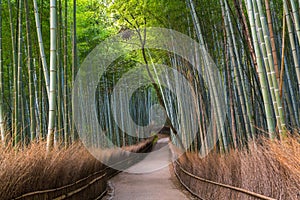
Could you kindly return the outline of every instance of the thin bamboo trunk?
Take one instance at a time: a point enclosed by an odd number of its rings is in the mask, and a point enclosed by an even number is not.
[[[226,32],[224,32],[224,48],[225,58],[225,62],[227,74],[227,80],[229,96],[229,102],[231,117],[231,129],[233,141],[233,146],[236,150],[237,146],[237,141],[236,124],[235,116],[234,103],[234,98],[233,94],[232,81],[231,70],[230,68],[228,55],[227,40]]]
[[[68,39],[67,41],[68,33],[68,28],[67,30],[68,24],[68,2],[69,1],[65,0],[64,17],[64,35],[63,39],[64,51],[64,69],[63,67],[64,83],[64,141],[65,147],[67,147],[69,142],[69,126],[68,121],[69,117],[68,100],[68,85],[67,81],[68,75]]]
[[[298,42],[300,42],[300,25],[299,12],[296,7],[296,4],[294,0],[290,0],[291,5],[292,9],[292,10],[294,21],[296,31],[297,39],[298,37]],[[287,0],[283,0],[285,1]]]
[[[242,26],[242,29],[244,37],[245,37],[252,60],[255,67],[256,69],[257,67],[256,57],[255,54],[253,44],[250,34],[247,21],[245,16],[243,12],[242,1],[240,0],[234,0],[234,4],[237,11],[239,21]]]
[[[44,133],[43,124],[43,93],[43,83],[42,70],[42,66],[41,59],[39,59],[39,64],[38,81],[38,98],[39,104],[38,109],[40,114],[39,117],[39,140],[42,140],[44,136],[43,133]]]
[[[50,91],[49,106],[49,112],[47,142],[47,149],[48,153],[53,147],[54,143],[55,121],[56,121],[56,92],[57,82],[56,78],[57,74],[56,69],[57,71],[56,62],[56,49],[57,51],[56,42],[56,35],[57,37],[56,31],[57,27],[56,22],[57,24],[56,17],[56,0],[50,0],[50,88],[49,93]]]
[[[233,49],[232,38],[230,37],[231,33],[229,29],[229,24],[227,13],[225,9],[223,1],[222,0],[220,1],[222,10],[222,15],[224,20],[224,24],[226,33],[229,51],[229,52],[231,63],[233,67],[235,80],[236,84],[237,92],[237,98],[238,98],[240,102],[240,106],[242,111],[242,115],[241,117],[242,119],[242,123],[239,125],[246,128],[243,128],[243,130],[239,130],[245,132],[243,131],[249,132],[248,126],[246,126],[246,125],[248,121],[244,114],[245,114],[245,102],[243,94],[241,87],[241,82],[240,77],[237,72],[237,66],[236,56],[238,55],[235,55]],[[241,112],[237,112],[237,113],[241,113]]]
[[[300,67],[297,53],[295,40],[292,26],[292,22],[290,14],[286,0],[283,1],[285,15],[286,19],[287,27],[288,27],[288,31],[289,35],[290,43],[292,50],[293,59],[296,72],[296,75],[298,83],[298,90],[300,94],[300,92]],[[299,94],[298,98],[300,95],[299,93],[298,96]]]
[[[44,112],[45,108],[45,104],[43,94],[44,96],[44,85],[45,79],[43,63],[40,52],[40,46],[39,44],[37,45],[38,51],[37,49],[37,54],[39,57],[38,80],[38,99],[40,103],[39,104],[38,109],[40,114],[39,117],[39,140],[41,140],[45,139],[46,131],[46,129],[44,128],[47,123],[44,119],[45,113],[47,112]],[[36,13],[35,14],[35,21],[36,19],[37,16],[40,23],[41,26],[40,27],[41,32],[42,32],[43,26],[43,20],[42,16],[44,12],[43,11],[43,6],[41,6],[41,8],[40,12]],[[45,5],[42,3],[45,1],[41,0],[41,5]]]
[[[279,82],[280,75],[278,63],[278,60],[276,48],[276,44],[274,34],[272,20],[270,8],[269,0],[265,0],[266,11],[268,24],[269,31],[271,44],[273,60],[274,60],[274,65],[276,76],[277,81]]]
[[[4,146],[5,144],[5,129],[4,112],[4,107],[3,100],[4,94],[3,96],[4,91],[3,86],[3,58],[2,41],[2,0],[0,0],[0,131],[1,141]]]
[[[77,26],[76,11],[77,7],[76,4],[76,0],[73,0],[73,29],[72,46],[72,87],[73,87],[75,80],[76,73],[77,67],[77,32],[76,28]],[[71,113],[72,118],[71,133],[72,142],[76,139],[75,134],[75,126],[73,118],[74,118],[72,114]],[[73,110],[73,104],[72,107],[72,112]]]
[[[48,96],[48,99],[50,95],[49,92],[49,87],[50,83],[49,76],[48,68],[47,64],[46,57],[44,49],[44,45],[42,35],[41,27],[40,18],[38,10],[38,7],[37,0],[33,0],[35,14],[35,18],[37,33],[38,40],[40,52],[40,56],[42,61],[43,70],[44,74],[46,88]]]
[[[36,126],[36,136],[35,136],[37,141],[41,140],[43,138],[39,136],[42,130],[40,130],[41,125],[40,124],[41,111],[40,108],[41,101],[39,99],[39,92],[38,87],[39,89],[38,82],[37,68],[38,70],[35,57],[33,60],[33,80],[35,91],[35,108]]]
[[[12,9],[10,0],[8,0],[8,4],[10,23],[11,35],[12,47],[12,51],[13,57],[12,55],[13,65],[13,93],[14,91],[13,99],[12,114],[13,112],[12,123],[12,131],[14,136],[13,137],[14,143],[16,142],[17,132],[18,132],[17,127],[18,122],[17,117],[18,119],[17,110],[17,52],[16,39],[14,30],[13,17]]]
[[[62,34],[62,7],[61,0],[59,0],[58,3],[58,15],[57,40],[57,46],[58,44],[57,53],[57,123],[58,143],[61,144],[62,142],[63,128],[62,121],[63,123],[62,117],[63,113],[61,99],[62,101],[62,73],[61,71],[63,63],[62,62],[62,42],[61,38]]]
[[[282,37],[282,46],[281,50],[282,48],[281,55],[281,69],[280,67],[281,71],[280,74],[279,87],[280,95],[282,96],[283,81],[284,75],[284,70],[285,66],[284,66],[285,50],[285,37],[286,33],[285,35],[286,26],[285,11],[283,11],[283,20]]]
[[[35,90],[33,76],[34,72],[33,69],[32,50],[31,37],[30,22],[29,15],[30,11],[29,9],[28,0],[24,0],[25,9],[26,19],[27,40],[28,66],[28,70],[29,90],[29,97],[30,103],[29,101],[30,107],[30,137],[32,142],[35,138],[36,134],[36,129],[35,110]]]
[[[22,13],[23,7],[23,2],[24,1],[20,0],[18,10],[19,8],[18,25],[18,49],[17,76],[17,91],[16,96],[15,111],[15,130],[16,128],[15,135],[15,143],[16,145],[19,141],[19,136],[22,135],[22,130],[23,132],[24,127],[22,127],[20,128],[21,132],[17,132],[19,131],[18,129],[19,125],[22,125],[18,122],[22,122],[24,117],[22,114],[23,114],[22,110],[23,105],[22,104],[22,65],[23,65],[22,61],[23,49],[22,26],[22,22],[23,22],[22,18],[23,12]]]

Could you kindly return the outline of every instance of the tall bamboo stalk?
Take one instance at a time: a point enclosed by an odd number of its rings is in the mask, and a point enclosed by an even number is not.
[[[238,50],[234,32],[232,22],[230,16],[228,5],[226,1],[224,1],[225,6],[225,10],[226,16],[228,20],[227,31],[229,32],[227,33],[231,35],[231,38],[228,38],[231,51],[233,63],[235,66],[234,65],[235,74],[235,78],[237,82],[237,89],[239,94],[239,98],[240,98],[243,116],[247,138],[249,141],[254,132],[254,130],[251,111],[251,107],[249,101],[249,97],[246,90],[245,83],[244,75],[242,71],[241,61]],[[231,39],[232,37],[232,42],[231,43]],[[251,123],[251,128],[250,125],[250,121]]]
[[[10,22],[11,38],[12,44],[12,48],[13,72],[13,92],[14,92],[13,96],[13,100],[12,113],[13,113],[12,120],[12,131],[14,136],[14,140],[16,139],[18,130],[17,129],[18,120],[17,101],[18,100],[17,95],[17,66],[18,68],[17,61],[17,53],[16,38],[14,30],[13,17],[12,8],[10,0],[8,0],[8,5]]]
[[[29,97],[30,103],[29,101],[30,107],[30,137],[32,142],[35,139],[36,135],[35,106],[35,90],[33,76],[34,73],[33,68],[32,48],[31,39],[30,21],[29,16],[30,11],[29,9],[28,0],[24,0],[25,9],[26,19],[27,42],[28,60],[28,67],[29,93]]]
[[[64,86],[64,127],[64,143],[66,147],[68,146],[69,138],[69,126],[68,122],[69,116],[68,111],[69,113],[68,104],[68,85],[67,81],[68,75],[68,39],[67,41],[68,33],[68,28],[67,30],[68,24],[68,2],[69,1],[65,0],[64,17],[64,27],[63,31],[64,35],[63,37],[64,55],[64,63],[63,72],[64,78],[63,82]]]
[[[295,27],[298,40],[299,43],[300,41],[300,22],[299,15],[299,11],[296,7],[296,4],[294,0],[290,0],[291,5],[292,9],[292,12],[293,14]]]
[[[76,4],[76,0],[73,0],[73,29],[72,46],[72,87],[75,81],[76,72],[77,68],[77,58],[77,27],[76,11],[77,7]],[[75,139],[75,126],[73,118],[74,118],[72,114],[72,126],[71,133],[72,141],[76,140]],[[73,104],[72,106],[72,112],[73,110]]]
[[[298,126],[299,126],[299,119],[298,115],[297,104],[295,101],[295,97],[293,88],[291,83],[289,71],[288,66],[285,65],[285,59],[286,41],[286,24],[285,11],[283,11],[283,21],[282,36],[282,40],[281,47],[282,45],[281,58],[281,69],[279,85],[280,92],[281,96],[283,92],[283,84],[287,88],[286,91],[285,95],[288,91],[290,95],[286,97],[286,100],[291,102],[292,107],[290,107],[291,112],[293,112],[295,120],[295,125]],[[284,77],[286,77],[285,82],[284,84]]]
[[[4,93],[3,86],[3,58],[2,41],[2,0],[0,0],[0,133],[2,144],[5,145],[5,128],[4,113],[3,94]]]
[[[233,147],[236,148],[237,148],[237,135],[235,115],[234,104],[234,97],[233,93],[232,82],[231,69],[229,63],[229,58],[227,44],[227,35],[225,31],[224,34],[224,44],[225,62],[227,74],[226,72],[227,83],[229,92],[229,102],[231,117],[231,129],[233,141]]]
[[[22,13],[23,7],[23,1],[21,0],[19,1],[18,10],[19,8],[18,22],[18,44],[17,73],[17,85],[16,92],[15,113],[15,143],[17,144],[19,141],[20,134],[22,137],[22,132],[24,127],[21,127],[21,132],[19,132],[18,128],[20,124],[23,120],[22,120],[24,116],[22,116],[23,112],[22,97],[22,69],[23,61],[22,63],[23,57],[22,59],[23,51],[22,22],[23,22],[22,18],[23,12]]]
[[[284,129],[285,131],[285,118],[283,114],[283,109],[281,101],[281,99],[279,91],[279,84],[277,80],[276,74],[273,57],[271,43],[270,45],[269,33],[267,25],[267,22],[263,11],[262,6],[261,0],[257,0],[257,3],[261,22],[262,26],[262,31],[263,33],[266,46],[265,45],[268,58],[268,61],[270,69],[270,78],[269,83],[271,87],[273,86],[274,87],[270,90],[274,89],[274,95],[275,99],[273,99],[273,102],[274,110],[278,110],[278,114],[276,118],[280,135]]]
[[[255,23],[252,2],[251,0],[247,0],[247,7],[248,15],[250,23],[251,30],[254,46],[257,62],[257,73],[259,77],[259,80],[261,87],[263,99],[265,112],[266,114],[267,125],[268,127],[269,135],[272,139],[274,136],[275,128],[275,124],[273,116],[272,108],[270,99],[269,94],[269,90],[265,69],[264,69],[261,57],[260,49],[259,45],[258,40]]]
[[[234,0],[234,4],[237,11],[239,21],[242,27],[243,34],[247,43],[248,47],[253,63],[255,67],[256,68],[257,68],[257,64],[255,55],[254,48],[252,42],[252,38],[251,38],[246,17],[243,11],[242,1],[240,0]]]
[[[280,73],[279,70],[277,54],[276,47],[276,43],[273,28],[271,13],[270,8],[269,0],[265,0],[266,11],[267,17],[268,25],[270,36],[271,46],[272,50],[272,54],[274,62],[274,66],[277,80],[279,82]]]
[[[295,40],[292,26],[292,22],[290,14],[288,7],[287,2],[286,0],[283,0],[283,3],[286,20],[289,35],[290,43],[292,50],[293,59],[296,72],[296,75],[298,83],[298,88],[300,94],[300,67],[297,53]],[[298,95],[300,95],[299,93]]]
[[[58,132],[57,130],[58,136],[58,141],[60,145],[62,143],[61,138],[62,140],[63,131],[63,127],[62,123],[63,121],[62,114],[63,116],[62,103],[62,73],[61,71],[63,63],[62,60],[63,56],[62,55],[62,38],[61,40],[62,34],[62,4],[61,0],[59,0],[58,3],[58,14],[57,39],[57,46],[58,44],[57,53],[57,126]]]
[[[228,150],[228,144],[226,134],[224,129],[224,125],[221,118],[222,112],[220,109],[221,107],[220,103],[216,89],[216,85],[215,80],[212,76],[212,72],[210,68],[206,68],[205,73],[207,79],[210,85],[212,90],[211,92],[214,97],[212,100],[214,102],[215,108],[214,108],[216,112],[215,115],[217,119],[217,126],[220,131],[218,131],[218,138],[219,138],[222,145],[219,146],[223,146],[223,150],[226,151]],[[199,20],[196,12],[193,0],[189,0],[188,6],[189,5],[190,6],[190,10],[192,17],[194,25],[199,42],[200,45],[199,48],[207,49],[206,48],[204,44],[204,41],[200,26]],[[209,62],[205,56],[203,57],[205,64],[208,64]]]
[[[50,91],[49,106],[49,112],[47,142],[47,151],[49,151],[53,148],[54,142],[55,123],[56,119],[56,88],[57,84],[56,77],[57,76],[56,69],[57,71],[56,62],[56,49],[57,51],[56,42],[56,35],[57,37],[56,31],[57,27],[56,22],[57,24],[56,17],[56,0],[50,0],[50,88],[49,93]]]
[[[46,57],[44,49],[44,45],[42,35],[40,19],[38,8],[37,0],[33,0],[35,15],[36,28],[37,32],[39,47],[40,51],[40,55],[42,62],[43,69],[45,81],[46,88],[48,96],[49,99],[49,87],[50,83],[49,76],[48,68],[47,64]]]

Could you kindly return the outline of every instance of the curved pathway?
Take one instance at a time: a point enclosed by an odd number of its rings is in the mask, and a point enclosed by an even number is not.
[[[159,140],[152,150],[155,151],[162,149],[168,149],[166,150],[154,155],[148,155],[145,159],[129,168],[127,171],[138,172],[137,174],[131,173],[123,172],[114,177],[110,180],[109,184],[112,189],[110,193],[110,197],[106,197],[106,199],[117,200],[187,200],[192,198],[188,196],[188,192],[182,189],[176,179],[171,173],[172,168],[168,164],[171,158],[171,154],[168,148],[169,138],[164,138]],[[167,166],[163,168],[153,172],[145,173],[141,173],[141,170],[149,171],[150,167],[152,169],[157,166]]]

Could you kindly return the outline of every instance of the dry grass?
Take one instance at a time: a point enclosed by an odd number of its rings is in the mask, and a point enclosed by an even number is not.
[[[290,137],[282,141],[274,141],[262,140],[260,145],[249,144],[249,150],[237,151],[233,150],[229,153],[225,155],[221,155],[212,153],[203,159],[199,159],[196,154],[189,154],[180,158],[180,162],[185,169],[200,177],[217,182],[235,186],[242,188],[261,194],[278,199],[289,200],[296,200],[300,199],[300,147],[299,138]],[[216,186],[198,181],[186,176],[182,173],[178,171],[181,177],[190,188],[205,199],[223,200],[226,199],[256,199],[246,195]]]
[[[78,142],[66,149],[54,150],[47,155],[45,145],[44,143],[34,144],[30,145],[28,148],[21,150],[16,150],[12,147],[0,148],[0,199],[2,200],[14,198],[29,192],[54,188],[60,187],[72,183],[106,167],[96,159],[86,150],[82,144]],[[137,152],[146,146],[150,141],[146,141],[141,144],[127,148],[126,150]]]

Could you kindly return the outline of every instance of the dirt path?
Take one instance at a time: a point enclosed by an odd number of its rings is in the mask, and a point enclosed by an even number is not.
[[[112,190],[110,197],[105,198],[107,199],[120,200],[187,200],[192,198],[187,196],[187,192],[182,190],[171,175],[170,170],[168,163],[171,158],[171,154],[167,147],[169,139],[165,138],[164,139],[160,139],[152,151],[157,151],[160,153],[156,154],[147,156],[146,158],[137,164],[128,169],[128,171],[133,172],[139,172],[135,174],[123,172],[111,179],[110,183]],[[160,169],[153,172],[148,172],[152,169],[156,169],[160,167],[157,167],[162,165],[167,167]],[[141,174],[142,170],[149,173],[142,173]]]

